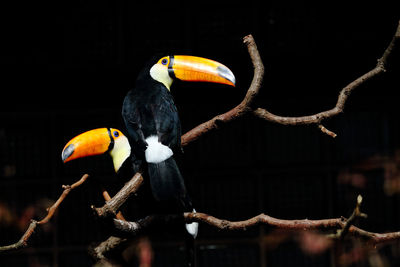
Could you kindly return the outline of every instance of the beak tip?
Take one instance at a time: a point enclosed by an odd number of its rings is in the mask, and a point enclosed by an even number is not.
[[[236,81],[235,77],[231,70],[228,68],[224,66],[218,66],[217,69],[218,75],[223,78],[228,82],[226,83],[232,86],[235,87]]]
[[[66,163],[68,161],[69,161],[70,156],[72,155],[75,149],[75,146],[72,144],[68,145],[62,152],[62,153],[61,157],[63,162]]]
[[[233,77],[232,81],[231,79],[232,85],[234,87],[236,87],[236,80],[234,76]]]

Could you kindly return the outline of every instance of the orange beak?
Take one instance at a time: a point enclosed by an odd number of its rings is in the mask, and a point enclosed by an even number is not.
[[[182,55],[178,55],[174,56],[170,56],[170,60],[168,66],[168,70],[172,78],[175,77],[179,79],[184,81],[203,82],[207,82],[220,83],[235,86],[235,77],[230,69],[220,63],[213,60],[208,59],[199,57]]]
[[[103,154],[104,153],[111,149],[114,143],[111,134],[110,130],[107,128],[100,128],[85,132],[75,137],[68,142],[64,148],[62,152],[62,159],[64,163],[74,159],[90,156]]]

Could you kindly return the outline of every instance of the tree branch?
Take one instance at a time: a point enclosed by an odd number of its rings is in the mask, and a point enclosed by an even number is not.
[[[187,212],[183,214],[155,215],[151,215],[135,222],[131,222],[114,219],[114,227],[123,234],[131,236],[136,236],[142,233],[151,227],[174,223],[183,221],[187,223],[197,222],[204,223],[221,230],[228,231],[245,231],[251,228],[259,225],[263,225],[282,230],[297,231],[304,231],[317,230],[326,231],[339,229],[338,234],[332,235],[326,237],[337,239],[342,238],[347,234],[366,240],[370,244],[375,245],[394,241],[400,239],[400,232],[382,233],[377,233],[366,231],[352,225],[355,218],[360,217],[366,218],[366,215],[360,211],[361,198],[358,198],[356,207],[349,219],[339,218],[315,220],[303,219],[288,220],[275,218],[263,213],[243,221],[231,221],[217,218],[207,214],[198,212]]]
[[[126,243],[127,239],[126,238],[122,238],[111,236],[108,239],[102,242],[95,247],[93,247],[89,248],[89,252],[94,259],[98,261],[104,259],[105,259],[105,255],[106,253],[111,251],[118,247],[122,244]],[[120,220],[123,221],[125,220]]]
[[[100,217],[105,217],[116,216],[119,209],[127,199],[139,189],[143,182],[143,177],[141,172],[138,172],[132,177],[116,195],[105,203],[102,208],[97,208],[92,205],[91,207],[96,213]]]
[[[378,62],[377,66],[373,69],[352,82],[342,89],[339,95],[335,107],[329,110],[312,115],[297,117],[286,117],[274,115],[265,109],[259,108],[253,109],[252,105],[262,85],[264,74],[264,67],[254,39],[251,34],[243,38],[246,45],[253,65],[254,71],[253,79],[249,88],[242,102],[234,108],[207,121],[201,124],[184,134],[181,139],[182,146],[185,146],[201,137],[202,135],[218,128],[221,122],[225,123],[236,119],[247,113],[252,112],[256,116],[269,121],[285,125],[294,125],[317,124],[319,129],[324,133],[332,137],[336,137],[335,133],[329,130],[321,124],[323,120],[340,114],[343,110],[348,97],[353,90],[377,75],[382,73],[386,70],[386,66],[394,48],[398,45],[400,37],[400,21],[397,30],[391,42]],[[294,230],[301,229],[325,229],[342,228],[346,226],[345,221],[341,218],[337,219],[315,220],[281,220],[262,214],[245,221],[239,222],[230,222],[225,220],[221,220],[206,214],[200,213],[185,213],[185,219],[189,222],[192,220],[207,223],[221,229],[235,230],[248,228],[262,223],[282,229]],[[115,215],[118,209],[129,196],[137,191],[143,180],[140,174],[136,174],[113,199],[109,201],[101,208],[94,208],[99,216]],[[133,232],[138,231],[160,220],[172,220],[171,215],[159,217],[153,215],[137,222],[128,222],[114,219],[115,225],[117,229],[133,229]],[[399,238],[400,232],[384,234],[371,233],[355,227],[351,225],[353,218],[347,224],[345,233],[349,232],[360,236],[369,237],[374,236],[373,240],[384,242]],[[121,196],[125,200],[118,200]],[[119,203],[115,206],[111,203]]]
[[[14,250],[21,248],[26,247],[29,239],[36,229],[37,225],[41,225],[47,223],[54,215],[56,211],[60,205],[71,191],[72,190],[81,185],[86,181],[89,176],[88,174],[84,174],[78,181],[71,185],[63,185],[62,188],[64,189],[62,193],[55,203],[51,207],[47,209],[48,213],[45,218],[39,221],[34,220],[33,219],[28,228],[19,241],[13,244],[5,246],[0,246],[0,253],[5,251]]]
[[[340,91],[336,105],[331,109],[315,114],[306,116],[294,117],[285,117],[276,115],[262,108],[258,108],[253,111],[253,114],[258,117],[275,123],[286,125],[296,125],[315,124],[320,125],[319,127],[321,131],[335,138],[336,134],[328,130],[320,124],[323,120],[337,115],[343,112],[347,100],[352,91],[373,78],[385,72],[386,71],[386,67],[392,55],[392,51],[399,46],[400,32],[400,20],[397,29],[390,43],[384,52],[381,58],[379,58],[376,66],[371,70],[350,83]]]
[[[395,47],[398,45],[400,37],[400,20],[395,34],[375,68],[355,80],[342,89],[339,95],[337,103],[335,107],[329,110],[312,115],[297,117],[286,117],[275,115],[265,109],[259,108],[253,110],[252,105],[262,85],[264,74],[264,67],[254,39],[252,35],[244,36],[243,41],[246,45],[253,65],[254,71],[253,79],[243,101],[234,108],[207,121],[201,124],[184,134],[181,138],[181,145],[183,147],[196,140],[204,134],[212,130],[218,129],[220,122],[225,123],[236,119],[251,111],[257,117],[273,122],[285,125],[294,125],[317,124],[319,129],[324,133],[332,137],[336,137],[336,133],[332,132],[321,124],[322,120],[335,116],[341,113],[350,94],[354,89],[379,74],[385,72],[385,67]],[[114,216],[120,207],[131,194],[135,193],[143,182],[143,177],[138,172],[124,187],[121,191],[103,206],[99,208],[92,207],[99,216]]]
[[[254,39],[252,35],[247,35],[249,36],[244,37],[243,41],[246,45],[253,65],[254,71],[253,79],[249,88],[244,98],[241,103],[234,108],[222,114],[216,116],[210,120],[205,122],[201,124],[189,131],[181,137],[181,142],[182,146],[185,146],[191,142],[197,140],[199,137],[208,132],[215,129],[218,129],[218,123],[222,122],[225,123],[236,119],[242,116],[252,110],[251,106],[261,87],[264,75],[264,67]]]
[[[348,232],[351,226],[357,218],[367,218],[367,215],[361,212],[360,208],[362,201],[362,197],[360,194],[357,198],[357,201],[356,206],[353,212],[349,218],[346,222],[342,230],[338,231],[337,236],[338,238],[343,239]]]
[[[254,101],[255,97],[256,97],[261,86],[264,74],[264,67],[254,39],[251,34],[243,38],[243,41],[247,46],[254,69],[254,74],[252,82],[247,92],[245,97],[239,105],[227,112],[219,115],[208,121],[201,124],[189,131],[181,137],[181,146],[183,147],[191,142],[196,140],[205,133],[218,128],[218,123],[231,121],[243,115],[251,110],[250,106]],[[103,207],[99,208],[92,206],[92,209],[101,217],[115,216],[120,207],[129,197],[131,195],[135,193],[143,182],[143,178],[141,173],[136,173],[114,197],[106,203]]]

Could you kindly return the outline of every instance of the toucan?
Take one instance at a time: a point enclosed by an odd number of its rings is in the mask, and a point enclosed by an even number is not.
[[[187,193],[183,178],[173,157],[174,153],[181,150],[181,127],[177,109],[170,91],[172,83],[176,79],[184,81],[220,83],[235,87],[235,77],[230,69],[216,61],[200,57],[181,55],[172,55],[152,59],[139,74],[134,87],[127,94],[123,102],[122,115],[126,127],[127,137],[119,130],[112,128],[101,128],[89,131],[74,138],[66,145],[62,153],[62,158],[64,162],[80,157],[102,154],[108,151],[112,158],[116,172],[128,161],[133,173],[141,170],[146,172],[154,199],[164,207],[166,212],[181,212],[194,211],[191,200]],[[187,230],[194,238],[197,234],[197,223],[185,225]]]
[[[235,86],[235,78],[231,70],[219,62],[205,58],[185,55],[171,55],[151,60],[138,76],[135,86],[127,94],[123,102],[122,113],[132,150],[131,157],[134,169],[143,168],[147,170],[152,193],[155,199],[160,202],[168,203],[168,210],[172,209],[179,212],[193,211],[192,204],[186,190],[183,178],[173,157],[174,153],[181,150],[181,126],[177,109],[170,91],[172,83],[176,79],[194,82],[212,82]]]
[[[71,139],[65,146],[61,156],[64,163],[68,162],[72,160],[84,157],[99,155],[109,152],[112,159],[115,172],[118,172],[123,164],[129,157],[131,153],[131,147],[127,138],[120,130],[112,128],[99,128],[97,129],[89,130]]]

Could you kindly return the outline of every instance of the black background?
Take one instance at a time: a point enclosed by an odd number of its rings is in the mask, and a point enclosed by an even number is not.
[[[19,216],[25,207],[44,197],[54,199],[61,193],[60,184],[71,183],[88,170],[95,178],[80,190],[70,196],[54,221],[50,234],[41,232],[33,239],[34,256],[51,266],[90,266],[91,262],[85,248],[92,242],[104,239],[106,233],[99,234],[102,225],[93,220],[88,206],[102,203],[96,179],[103,182],[113,175],[111,164],[107,158],[81,160],[64,166],[58,156],[68,140],[81,132],[98,127],[115,127],[123,130],[120,111],[124,96],[133,86],[138,73],[146,61],[155,53],[196,55],[216,60],[228,66],[236,76],[237,88],[220,85],[175,82],[172,89],[180,114],[184,132],[206,120],[233,107],[241,101],[252,79],[252,65],[242,38],[249,33],[254,36],[265,66],[264,84],[257,99],[257,105],[279,115],[296,116],[311,114],[332,108],[336,104],[338,92],[350,82],[374,67],[393,36],[400,17],[394,3],[381,1],[375,3],[286,1],[249,1],[240,3],[209,1],[179,3],[144,3],[129,1],[69,1],[39,2],[25,2],[0,3],[0,57],[1,163],[3,167],[0,200]],[[365,200],[365,212],[371,216],[360,225],[368,230],[381,232],[399,230],[400,219],[397,214],[398,194],[389,196],[384,193],[385,169],[384,164],[362,171],[366,182],[363,186],[338,182],[341,173],[374,156],[390,162],[399,147],[399,133],[397,92],[400,87],[400,60],[397,52],[386,73],[355,90],[346,104],[345,113],[323,124],[338,134],[336,139],[323,135],[315,125],[292,127],[282,126],[247,116],[203,137],[186,148],[180,164],[197,209],[225,219],[244,219],[263,212],[272,216],[289,219],[300,218],[316,219],[349,215],[353,208],[357,194],[362,193]],[[198,244],[200,266],[261,266],[266,262],[268,266],[323,266],[330,263],[330,253],[313,257],[306,255],[291,241],[276,248],[260,246],[262,237],[269,229],[260,228],[246,233],[220,233],[204,225],[200,232]],[[176,266],[181,260],[176,242],[161,239],[154,242],[156,266]],[[21,232],[2,229],[0,242],[5,245],[18,239]],[[15,253],[0,257],[0,262],[25,266]],[[396,258],[393,251],[384,255],[393,262]]]

